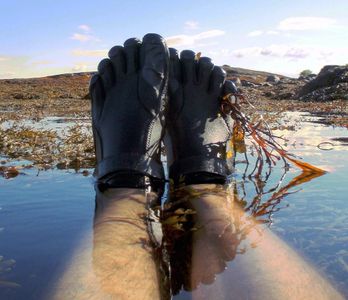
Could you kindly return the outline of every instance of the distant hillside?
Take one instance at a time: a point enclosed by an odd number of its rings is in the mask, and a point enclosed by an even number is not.
[[[267,77],[276,75],[279,79],[290,78],[283,75],[268,72],[260,71],[253,70],[235,67],[233,67],[226,65],[222,65],[223,69],[226,71],[228,80],[229,79],[235,79],[237,76],[240,80],[244,80],[249,81],[255,83],[261,83],[266,81]]]
[[[90,78],[95,72],[81,72],[79,73],[74,73],[62,74],[38,78],[20,79],[4,79],[0,80],[0,99],[43,99],[47,98],[51,99],[60,98],[75,98],[79,99],[88,98],[88,85]],[[256,83],[265,82],[267,77],[271,75],[276,75],[280,78],[286,78],[285,76],[271,73],[240,68],[232,67],[225,65],[223,67],[227,73],[228,78],[233,79],[237,77],[241,79]]]
[[[93,73],[89,72],[84,73],[74,73],[62,74],[38,78],[20,79],[6,79],[0,80],[0,99],[40,99],[71,98],[76,98],[80,99],[85,97],[88,93],[88,86],[90,78]]]

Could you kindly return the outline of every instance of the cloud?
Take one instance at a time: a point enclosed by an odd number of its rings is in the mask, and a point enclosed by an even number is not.
[[[220,36],[225,34],[225,32],[221,30],[209,30],[211,31],[206,31],[201,33],[194,36],[196,40],[199,40],[213,37]]]
[[[235,57],[240,58],[251,56],[255,56],[260,55],[262,48],[260,47],[249,47],[247,48],[243,48],[235,50],[232,53]]]
[[[249,32],[247,35],[247,36],[252,37],[259,36],[263,34],[265,32],[261,30],[254,30],[256,31]]]
[[[15,72],[7,72],[3,73],[0,73],[0,79],[6,79],[15,77]]]
[[[36,60],[38,61],[33,61],[29,63],[34,66],[38,66],[47,65],[54,64],[55,62],[51,60]]]
[[[270,30],[266,31],[266,34],[269,35],[277,35],[280,33],[277,31],[273,30]]]
[[[296,30],[294,31],[305,30],[320,30],[333,28],[337,27],[337,22],[335,19],[322,17],[291,17],[283,20],[279,23],[277,29],[284,31],[289,31]]]
[[[194,30],[194,29],[198,29],[199,27],[198,25],[199,23],[195,21],[186,21],[185,24],[185,29]]]
[[[295,59],[303,59],[309,56],[313,53],[313,50],[308,47],[304,47],[288,45],[272,45],[265,47],[254,47],[244,48],[233,51],[233,55],[238,58],[241,58],[251,56],[260,56],[279,57]]]
[[[197,41],[214,37],[221,36],[225,34],[225,32],[221,30],[210,30],[208,31],[202,32],[196,35],[181,35],[171,36],[166,38],[167,44],[170,46],[194,45]]]
[[[238,49],[230,52],[230,55],[240,59],[247,58],[260,60],[260,57],[266,57],[276,59],[276,58],[283,62],[290,61],[294,62],[299,61],[306,64],[315,62],[317,65],[316,69],[327,64],[344,64],[348,58],[347,54],[348,52],[348,47],[322,47],[306,45],[300,45],[274,44],[266,47],[251,47]]]
[[[74,33],[70,38],[74,40],[77,40],[81,42],[94,41],[98,41],[98,39],[91,35],[86,34]]]
[[[90,35],[91,29],[88,25],[84,24],[83,24],[78,26],[79,30],[83,31],[85,33],[75,33],[69,38],[75,40],[82,42],[93,41],[100,41],[98,38],[91,34]]]
[[[90,32],[91,30],[91,29],[88,25],[82,24],[83,25],[79,25],[78,28],[86,32]]]
[[[90,50],[80,49],[76,49],[72,51],[72,55],[76,56],[93,57],[103,57],[107,56],[108,50],[103,49],[99,50]]]
[[[278,35],[279,33],[278,31],[272,30],[266,30],[268,31],[260,30],[254,30],[256,31],[252,31],[247,34],[248,37],[255,37],[263,35]]]
[[[91,66],[85,63],[76,63],[72,69],[73,72],[84,72],[90,69]]]
[[[247,34],[248,37],[255,37],[263,35],[277,35],[281,32],[278,31],[297,31],[318,30],[322,30],[327,29],[338,28],[337,22],[334,18],[318,17],[289,17],[280,21],[276,29],[278,30],[256,30],[252,31]]]
[[[19,77],[28,70],[28,62],[30,58],[26,56],[15,56],[5,55],[0,57],[1,58],[0,63],[0,71],[1,69],[0,79],[4,79],[16,77],[16,76]]]
[[[63,59],[60,57],[58,61],[55,61],[56,57],[51,57],[46,54],[41,53],[38,57],[23,56],[19,56],[1,55],[0,57],[5,59],[0,61],[0,79],[19,78],[28,78],[45,76],[49,75],[66,73],[73,72],[95,70],[96,66],[94,59],[87,58],[86,61],[82,59],[79,59],[71,61],[71,58]],[[43,60],[42,56],[46,56]]]

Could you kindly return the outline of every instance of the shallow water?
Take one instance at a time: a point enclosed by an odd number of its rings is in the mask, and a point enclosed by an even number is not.
[[[41,172],[37,177],[37,171],[29,169],[15,178],[9,179],[0,178],[0,299],[40,299],[56,280],[82,238],[91,233],[94,213],[94,193],[92,177],[70,172],[56,170]],[[344,143],[332,140],[334,137],[348,137],[347,129],[329,127],[319,123],[311,123],[315,118],[301,114],[289,114],[285,119],[296,117],[304,121],[296,124],[296,131],[283,130],[282,134],[289,139],[288,144],[289,150],[303,157],[305,161],[329,171],[327,174],[295,188],[299,192],[286,196],[278,206],[283,208],[273,214],[271,230],[284,240],[331,280],[336,287],[348,297],[348,208],[347,197],[348,191],[347,178],[348,164],[347,147]],[[275,170],[267,185],[271,187],[275,184],[282,170],[280,168]],[[252,181],[245,181],[245,191],[248,197],[252,197],[254,188]],[[284,179],[284,185],[300,172],[292,167]],[[237,172],[235,178],[238,186],[242,181],[240,174],[245,166],[237,163]],[[182,291],[173,299],[190,299],[190,292]],[[238,253],[235,259],[227,263],[227,270],[232,269],[238,258]],[[316,146],[323,142],[330,142],[322,145],[332,150],[322,150]]]
[[[88,124],[90,123],[89,119],[81,118],[75,118],[55,117],[49,116],[51,117],[44,117],[37,121],[35,120],[27,120],[15,121],[11,120],[3,122],[0,125],[1,128],[6,129],[11,128],[14,124],[18,127],[22,127],[22,126],[30,128],[37,130],[51,130],[55,131],[58,135],[62,135],[66,130],[78,124]]]

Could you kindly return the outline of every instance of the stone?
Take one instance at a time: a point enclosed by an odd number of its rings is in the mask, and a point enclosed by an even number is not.
[[[262,86],[270,87],[274,86],[272,84],[268,82],[264,82],[263,84],[262,82]]]
[[[336,85],[340,83],[348,82],[348,66],[328,65],[323,67],[317,76],[302,87],[302,88],[299,92],[299,96],[301,97],[316,90]]]
[[[231,79],[233,83],[237,86],[241,86],[242,85],[241,81],[239,77],[236,77]]]
[[[242,86],[247,87],[258,87],[259,85],[249,81],[245,80],[242,79],[241,82]]]
[[[280,81],[280,77],[276,75],[269,75],[268,77],[267,75],[266,82],[274,83],[278,83]]]
[[[311,74],[309,74],[305,76],[302,75],[298,77],[300,78],[297,79],[307,81],[313,80],[317,75],[313,73]]]
[[[282,93],[277,96],[277,99],[292,99],[294,97],[294,93],[292,92],[284,92],[286,93]]]
[[[271,91],[267,91],[263,93],[264,96],[270,98],[274,98],[275,96],[275,92]]]
[[[319,88],[311,92],[299,97],[300,100],[307,101],[322,101],[343,100],[348,100],[348,82],[345,82],[337,84],[327,87]]]

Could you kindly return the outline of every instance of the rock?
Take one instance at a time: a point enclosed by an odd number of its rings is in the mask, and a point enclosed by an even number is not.
[[[16,99],[24,99],[25,97],[26,96],[22,93],[17,93],[13,95],[13,98]]]
[[[255,83],[245,80],[242,79],[241,82],[242,86],[247,87],[258,87],[259,85]]]
[[[281,83],[293,85],[297,85],[299,83],[298,80],[299,79],[289,78],[282,78],[281,81]]]
[[[86,95],[81,98],[85,100],[90,100],[91,98],[89,93],[86,94]]]
[[[286,93],[282,93],[277,96],[277,99],[281,100],[282,99],[292,99],[294,97],[295,93],[291,92],[284,92]]]
[[[264,96],[270,98],[274,98],[275,96],[275,92],[271,91],[267,91],[263,93]]]
[[[269,75],[268,77],[267,75],[266,82],[274,83],[278,83],[280,80],[279,76],[275,75]]]
[[[341,99],[342,100],[348,100],[348,82],[345,82],[337,84],[327,87],[325,87],[317,89],[311,92],[299,97],[300,100],[307,101],[329,101]]]
[[[268,82],[264,82],[263,84],[262,82],[262,86],[270,87],[274,86],[272,84]]]
[[[15,93],[14,95],[13,93],[13,98],[16,99],[22,100],[23,99],[40,99],[40,95],[28,93]]]
[[[298,77],[300,78],[297,79],[307,81],[313,80],[317,75],[313,73],[311,74],[309,74],[305,76],[302,75]]]
[[[328,65],[329,66],[324,66],[316,77],[303,86],[299,92],[299,96],[302,97],[316,90],[325,88],[333,86],[342,83],[348,82],[348,66]]]
[[[239,77],[233,77],[235,78],[231,78],[232,82],[237,86],[241,86],[242,85],[241,81]]]

